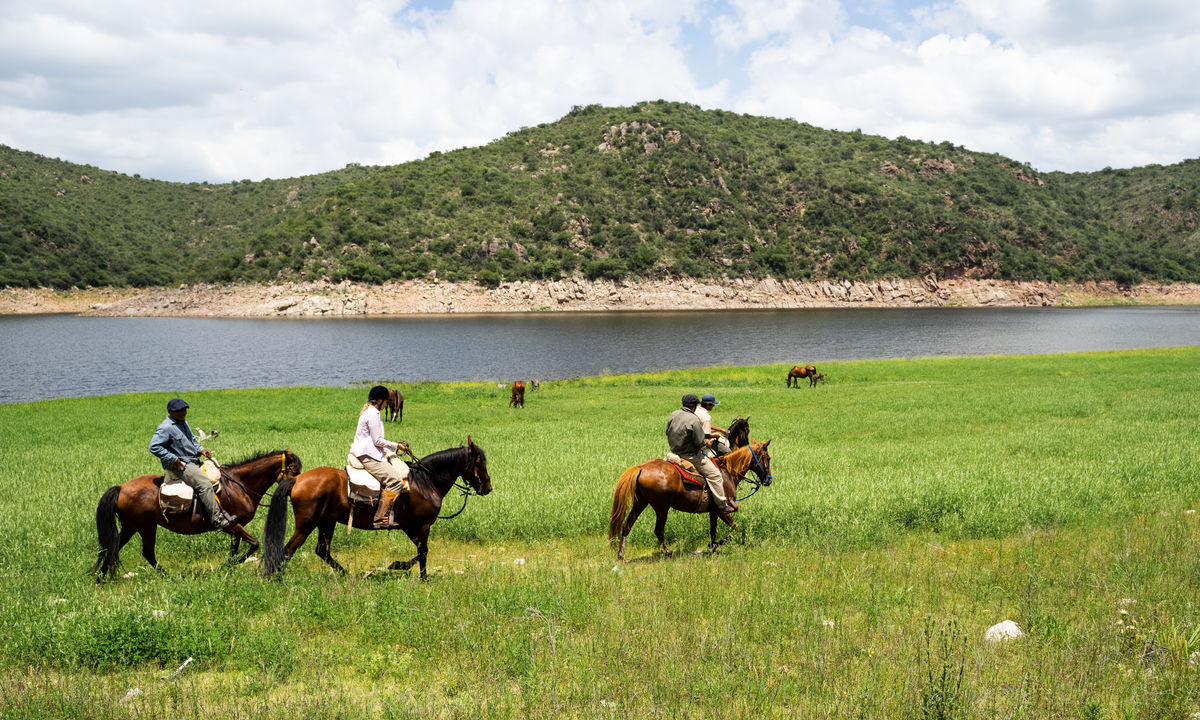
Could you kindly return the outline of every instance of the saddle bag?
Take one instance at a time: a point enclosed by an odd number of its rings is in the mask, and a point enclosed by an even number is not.
[[[191,514],[195,501],[193,488],[182,482],[165,483],[160,487],[159,500],[160,508],[164,515],[174,515]]]

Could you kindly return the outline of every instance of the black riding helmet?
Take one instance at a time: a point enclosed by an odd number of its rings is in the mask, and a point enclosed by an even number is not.
[[[382,400],[387,400],[389,395],[387,388],[381,385],[378,385],[371,388],[369,392],[369,402],[374,402]]]

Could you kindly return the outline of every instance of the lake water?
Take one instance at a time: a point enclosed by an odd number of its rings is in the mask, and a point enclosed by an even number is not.
[[[835,360],[958,355],[1029,354],[1200,345],[1200,307],[1125,307],[1121,308],[887,309],[833,309],[591,313],[307,319],[83,318],[69,315],[0,316],[0,404],[132,392],[184,393],[188,390],[306,385],[343,386],[356,382],[545,379],[716,365],[792,363],[807,364]]]

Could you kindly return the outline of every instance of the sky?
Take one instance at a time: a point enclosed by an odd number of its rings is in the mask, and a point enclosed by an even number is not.
[[[694,103],[700,107],[801,121],[822,128],[951,143],[1012,158],[1041,171],[1081,171],[1175,163],[1200,156],[1200,1],[1180,0],[641,0],[211,0],[196,3],[153,0],[0,0],[0,144],[131,175],[183,182],[297,177],[337,169],[349,164],[386,165],[421,159],[431,152],[484,145],[517,129],[555,121],[576,105],[626,106],[657,99]]]

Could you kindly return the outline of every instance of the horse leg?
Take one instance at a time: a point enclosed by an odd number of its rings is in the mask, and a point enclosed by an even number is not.
[[[672,552],[668,547],[665,540],[665,526],[668,514],[668,510],[665,506],[661,508],[655,507],[656,517],[656,521],[654,531],[667,558],[672,557]]]
[[[638,518],[647,505],[646,501],[639,495],[635,495],[634,502],[623,526],[618,549],[618,561],[624,562],[624,554],[626,538]]]
[[[246,531],[244,527],[240,524],[235,524],[226,530],[233,538],[231,545],[231,552],[228,560],[229,564],[240,564],[246,561],[259,547],[258,541]],[[235,554],[240,545],[241,540],[245,540],[248,545],[247,551],[239,558],[235,559]]]
[[[155,569],[161,572],[162,569],[157,562],[155,553],[156,535],[156,525],[152,525],[148,528],[136,531],[141,535],[142,543],[142,555],[149,564]]]
[[[410,533],[410,539],[416,547],[418,553],[413,558],[407,561],[395,561],[389,567],[390,570],[402,570],[406,571],[412,568],[414,564],[420,564],[420,578],[423,580],[427,579],[426,569],[427,547],[428,534],[430,529],[430,525],[424,525],[414,534]]]
[[[334,570],[340,574],[345,575],[346,571],[332,556],[330,552],[330,547],[336,524],[333,520],[322,521],[318,526],[318,540],[315,552],[322,559]]]

